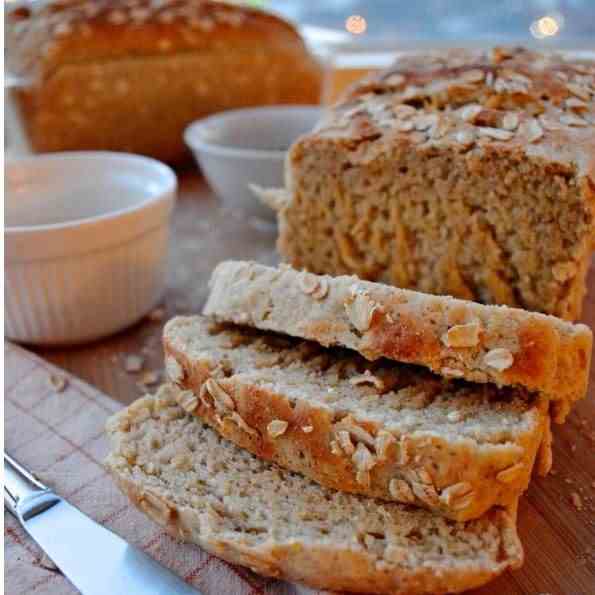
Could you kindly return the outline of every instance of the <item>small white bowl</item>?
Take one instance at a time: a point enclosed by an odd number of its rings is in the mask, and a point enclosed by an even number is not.
[[[274,221],[276,213],[257,199],[249,188],[250,183],[263,187],[282,187],[284,183],[284,163],[287,150],[296,138],[312,129],[322,114],[322,108],[314,106],[273,106],[232,110],[219,113],[193,123],[185,130],[184,137],[210,185],[227,206],[240,208],[247,214]]]
[[[136,322],[155,306],[163,295],[166,280],[169,222],[177,187],[176,176],[169,167],[153,159],[121,153],[99,152],[70,152],[19,158],[6,163],[5,182],[5,336],[24,343],[51,345],[81,343],[109,335]]]

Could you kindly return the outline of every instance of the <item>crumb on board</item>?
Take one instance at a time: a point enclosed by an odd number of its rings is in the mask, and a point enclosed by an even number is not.
[[[148,314],[148,319],[153,322],[159,322],[163,320],[165,315],[165,311],[163,307],[158,307],[154,309]]]
[[[125,364],[124,365],[126,372],[133,373],[139,372],[142,370],[144,363],[144,357],[137,355],[133,354],[127,356],[125,360]]]
[[[53,374],[49,376],[49,382],[57,393],[63,392],[66,388],[68,384],[68,380],[64,376]]]
[[[578,492],[572,492],[570,496],[571,500],[571,501],[574,506],[578,511],[582,511],[583,507],[582,499]]]
[[[160,375],[158,371],[151,370],[147,370],[141,374],[138,380],[139,384],[146,386],[150,386],[154,385],[158,383],[160,379]]]

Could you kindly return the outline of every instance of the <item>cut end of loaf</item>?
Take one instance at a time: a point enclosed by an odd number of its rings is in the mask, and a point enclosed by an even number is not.
[[[595,148],[592,131],[595,123],[595,96],[586,82],[595,75],[595,61],[573,61],[552,53],[533,53],[521,48],[509,49],[496,48],[491,51],[458,51],[403,56],[389,69],[355,86],[343,101],[334,106],[315,131],[299,139],[291,149],[289,158],[291,203],[281,214],[279,250],[292,265],[318,273],[338,274],[355,273],[361,278],[484,302],[518,306],[575,321],[580,315],[594,232],[595,194],[590,179]]]

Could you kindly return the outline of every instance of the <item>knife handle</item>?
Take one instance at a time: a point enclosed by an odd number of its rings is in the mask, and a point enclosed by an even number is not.
[[[54,495],[52,491],[6,453],[4,453],[4,497],[5,505],[10,512],[18,518],[24,517],[31,518],[59,501],[58,497]]]

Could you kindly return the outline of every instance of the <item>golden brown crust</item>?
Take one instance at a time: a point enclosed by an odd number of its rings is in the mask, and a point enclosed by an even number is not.
[[[81,0],[54,2],[25,13],[21,8],[10,20],[17,29],[13,31],[15,59],[27,60],[31,67],[40,67],[42,78],[47,78],[58,68],[67,64],[88,63],[130,57],[165,56],[182,52],[208,50],[215,44],[232,47],[257,44],[294,47],[304,51],[304,44],[294,27],[277,16],[244,6],[238,6],[207,0],[170,0],[158,3],[142,0],[133,5],[125,0],[96,0],[92,3]]]
[[[533,408],[528,426],[504,444],[481,444],[473,440],[450,440],[446,437],[413,431],[400,436],[387,433],[381,423],[357,420],[357,426],[363,429],[374,442],[365,444],[378,461],[363,479],[349,452],[337,440],[337,423],[332,411],[304,400],[293,402],[285,395],[260,385],[243,374],[215,379],[231,400],[232,408],[225,414],[209,393],[207,382],[223,363],[206,354],[203,358],[190,356],[175,345],[176,323],[175,318],[164,329],[164,350],[167,362],[172,357],[179,365],[177,378],[172,378],[182,389],[192,391],[196,397],[187,411],[199,417],[224,437],[255,455],[302,474],[328,488],[389,500],[414,503],[430,510],[437,510],[449,518],[460,520],[478,518],[494,505],[509,506],[527,488],[533,466],[548,420],[546,400]],[[270,424],[280,422],[286,426],[282,433],[271,435]],[[391,440],[386,446],[382,446],[382,433]],[[353,450],[357,444],[349,439],[348,447]],[[393,488],[392,480],[402,478]]]
[[[440,375],[454,374],[473,382],[494,382],[500,385],[522,386],[546,394],[555,405],[555,421],[562,422],[575,401],[585,396],[589,376],[592,336],[590,329],[584,325],[574,325],[553,317],[522,310],[488,306],[442,296],[434,296],[359,280],[353,277],[333,277],[308,274],[309,282],[328,286],[328,292],[322,297],[304,292],[301,284],[305,274],[287,267],[276,269],[250,262],[228,261],[219,264],[211,277],[211,293],[203,312],[222,321],[243,322],[265,330],[287,333],[327,345],[342,345],[355,350],[372,360],[384,357],[425,366]],[[347,309],[354,294],[361,294],[361,306],[368,304],[372,312],[367,328],[355,329]],[[477,326],[473,343],[463,347],[444,339],[449,333],[463,330],[466,325]],[[506,351],[512,358],[496,368],[489,356]]]

